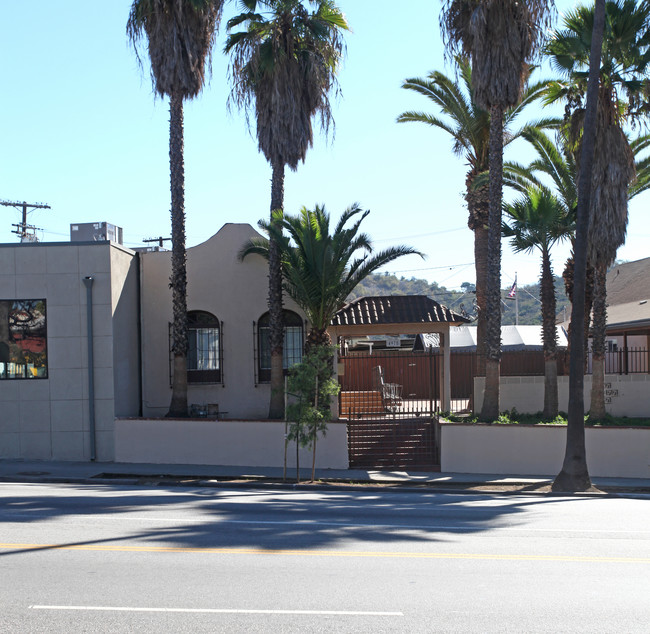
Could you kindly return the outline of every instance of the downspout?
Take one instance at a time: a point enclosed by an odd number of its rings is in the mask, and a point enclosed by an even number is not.
[[[137,334],[138,344],[137,348],[138,352],[137,356],[138,378],[138,416],[143,417],[143,408],[144,392],[143,379],[142,326],[142,261],[140,252],[135,254],[137,280]]]
[[[92,291],[92,287],[94,279],[91,275],[83,278],[83,282],[86,287],[87,321],[87,343],[88,349],[87,353],[88,361],[88,402],[89,420],[90,442],[90,461],[96,461],[96,432],[95,409],[94,380],[94,364],[93,341],[93,321],[92,310],[93,306]]]

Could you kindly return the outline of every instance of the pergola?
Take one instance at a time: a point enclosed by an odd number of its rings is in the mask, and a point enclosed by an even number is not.
[[[437,333],[440,338],[440,345],[443,355],[443,365],[440,381],[441,407],[445,411],[450,410],[451,394],[451,369],[449,335],[450,327],[469,323],[470,319],[454,312],[426,296],[421,295],[395,296],[383,296],[361,297],[349,303],[337,312],[328,330],[333,341],[337,341],[341,338],[374,335],[398,336]]]

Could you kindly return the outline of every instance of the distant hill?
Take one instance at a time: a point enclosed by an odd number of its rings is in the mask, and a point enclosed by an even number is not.
[[[462,291],[449,290],[435,282],[431,283],[422,279],[398,277],[391,274],[373,274],[361,283],[349,297],[348,301],[364,296],[383,295],[425,295],[461,314],[466,312],[469,317],[475,317],[474,298],[475,300],[474,285],[466,282],[461,285]],[[541,325],[541,313],[539,297],[539,283],[518,287],[519,321],[520,325]],[[502,290],[502,325],[515,325],[515,301],[506,299],[510,286]],[[557,313],[562,312],[564,306],[568,306],[566,312],[570,313],[569,301],[565,294],[563,280],[555,276],[555,283],[557,303]]]

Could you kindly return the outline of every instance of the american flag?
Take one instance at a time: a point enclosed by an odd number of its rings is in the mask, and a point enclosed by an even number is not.
[[[510,299],[514,299],[516,296],[517,282],[516,278],[507,296]]]

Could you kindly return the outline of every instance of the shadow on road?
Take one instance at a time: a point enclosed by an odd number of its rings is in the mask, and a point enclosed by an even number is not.
[[[50,549],[116,544],[178,549],[248,548],[274,550],[296,550],[333,549],[349,540],[385,547],[392,544],[453,542],[458,533],[484,532],[503,527],[525,527],[528,522],[527,513],[540,505],[563,503],[563,498],[538,498],[481,494],[449,494],[378,491],[347,491],[228,490],[211,488],[183,489],[177,487],[148,489],[121,486],[109,487],[59,485],[51,496],[35,495],[5,497],[0,504],[0,522],[33,523],[72,518],[89,533],[87,540],[47,545],[24,546],[0,552],[5,555]],[[107,527],[112,531],[119,526],[119,534],[106,537],[106,524],[93,524],[93,518],[118,515],[121,521]],[[579,500],[587,504],[590,498]]]

